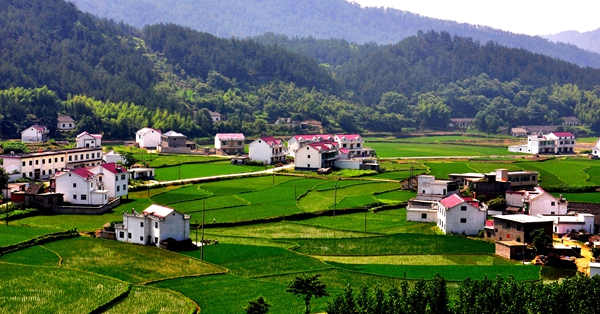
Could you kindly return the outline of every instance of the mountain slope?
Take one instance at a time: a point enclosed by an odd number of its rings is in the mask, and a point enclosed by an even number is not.
[[[256,36],[271,32],[288,36],[344,39],[355,43],[375,42],[381,44],[395,43],[422,30],[446,31],[453,35],[470,37],[483,43],[495,41],[504,46],[520,48],[558,58],[581,65],[600,68],[600,55],[563,43],[553,43],[544,38],[510,33],[482,26],[476,26],[424,17],[408,12],[393,9],[373,8],[362,8],[358,5],[342,0],[231,0],[124,0],[71,0],[82,10],[119,21],[123,21],[140,28],[147,24],[164,23],[174,23],[210,33],[220,37],[239,37]]]
[[[581,33],[577,31],[567,31],[552,35],[547,35],[543,36],[543,37],[555,42],[569,43],[575,45],[580,48],[597,53],[600,53],[600,29],[597,30]]]

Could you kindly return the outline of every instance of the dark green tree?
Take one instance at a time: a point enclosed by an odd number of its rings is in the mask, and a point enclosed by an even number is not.
[[[310,313],[310,302],[313,297],[318,298],[330,295],[327,293],[326,286],[320,279],[321,275],[317,274],[312,276],[304,274],[297,277],[287,286],[286,292],[292,293],[297,296],[302,296],[304,300],[306,308],[305,313],[308,314]]]
[[[531,247],[536,255],[539,254],[544,254],[553,246],[552,237],[544,231],[546,230],[539,228],[541,229],[536,229],[531,232],[530,236],[532,240]]]
[[[124,159],[124,166],[129,169],[130,168],[138,162],[138,159],[130,152],[126,152],[122,155]]]
[[[245,309],[246,314],[264,314],[268,313],[270,306],[265,300],[263,296],[259,296],[256,300],[253,300],[249,301],[247,306]]]

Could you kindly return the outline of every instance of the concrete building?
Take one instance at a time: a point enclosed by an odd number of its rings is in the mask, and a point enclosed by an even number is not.
[[[108,190],[108,198],[117,198],[128,195],[129,174],[125,168],[115,163],[104,163],[88,169],[93,173],[96,174],[98,188],[102,190]]]
[[[582,230],[590,234],[594,234],[594,215],[585,213],[569,213],[565,215],[538,215],[544,218],[553,219],[553,232],[559,236],[561,236],[573,231],[578,232]]]
[[[331,141],[325,141],[321,142],[309,142],[301,146],[297,150],[295,154],[295,170],[316,171],[320,168],[329,168],[334,166],[335,162],[338,158],[338,143]]]
[[[106,163],[119,163],[124,164],[126,160],[125,159],[121,154],[114,152],[114,150],[112,150],[108,152],[104,154],[103,153],[102,161]]]
[[[215,137],[214,143],[215,149],[219,149],[225,153],[230,155],[241,154],[245,153],[245,138],[244,134],[240,133],[218,133]]]
[[[334,139],[339,145],[340,150],[348,150],[347,154],[349,158],[359,158],[363,157],[367,158],[371,157],[374,152],[372,149],[364,147],[364,139],[358,134],[335,134]]]
[[[187,136],[183,135],[172,130],[161,135],[161,143],[158,148],[159,152],[166,153],[191,153],[191,148],[187,144]]]
[[[57,130],[62,131],[68,131],[72,130],[76,128],[76,122],[70,116],[66,115],[59,115],[57,119]]]
[[[307,143],[311,143],[328,141],[330,142],[334,141],[334,137],[330,134],[305,134],[303,135],[296,135],[292,136],[288,142],[288,154],[295,158],[296,151],[303,145]]]
[[[600,157],[600,137],[593,148],[592,146],[592,153],[591,153],[593,156]]]
[[[101,143],[102,135],[100,134],[91,134],[87,132],[82,132],[76,136],[77,146],[78,148],[91,147],[101,147]]]
[[[521,208],[522,213],[534,216],[543,215],[563,215],[567,214],[568,203],[566,199],[562,197],[556,197],[540,188],[536,188],[530,191],[525,190],[515,191],[506,191],[505,197],[507,206]]]
[[[573,154],[576,143],[575,136],[569,132],[552,132],[545,135],[529,135],[526,144],[514,146],[509,146],[508,151],[513,152],[518,152],[534,154]]]
[[[130,243],[159,246],[160,242],[170,238],[177,241],[181,241],[189,239],[190,225],[190,216],[178,212],[174,209],[154,204],[148,207],[141,213],[136,212],[133,208],[131,213],[123,213],[123,223],[115,224],[115,231],[117,240]]]
[[[36,124],[29,127],[21,132],[21,138],[22,142],[27,143],[37,143],[46,142],[48,139],[48,135],[49,131],[46,126],[42,126]]]
[[[79,168],[72,170],[68,170],[60,172],[55,175],[55,192],[63,194],[65,203],[81,205],[104,205],[108,203],[108,190],[104,190],[101,185],[98,184],[98,175],[84,168]]]
[[[493,224],[489,225],[486,225],[484,233],[486,238],[496,241],[515,241],[521,243],[532,243],[531,232],[537,229],[544,229],[545,233],[552,236],[553,222],[555,221],[551,218],[545,218],[521,214],[517,214],[513,215],[497,215],[493,217]]]
[[[157,130],[147,127],[141,129],[136,132],[136,141],[140,148],[152,149],[156,149],[161,143],[161,136],[162,134],[160,130]]]
[[[286,149],[283,141],[270,136],[268,137],[262,137],[254,141],[249,144],[249,156],[250,160],[262,161],[265,165],[281,163],[285,162],[285,158],[287,154],[287,150]]]
[[[462,197],[457,194],[453,194],[435,203],[436,208],[437,206],[437,227],[445,234],[454,234],[477,235],[480,230],[483,230],[486,219],[486,210],[478,201],[467,197]]]

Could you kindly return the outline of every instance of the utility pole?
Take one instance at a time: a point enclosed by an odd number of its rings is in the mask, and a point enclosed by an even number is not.
[[[204,232],[205,214],[205,202],[203,202],[202,211],[202,223],[201,240],[202,244],[201,249],[201,260],[203,260],[204,252]]]

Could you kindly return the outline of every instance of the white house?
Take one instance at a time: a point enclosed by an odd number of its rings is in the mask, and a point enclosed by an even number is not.
[[[303,145],[298,148],[295,154],[295,170],[317,171],[320,168],[326,168],[333,167],[338,157],[338,143],[331,141],[324,141],[322,142],[310,142]]]
[[[577,231],[584,230],[590,234],[594,234],[594,215],[585,213],[571,213],[564,215],[537,215],[541,218],[549,218],[554,219],[553,228],[553,232],[561,236],[568,233],[572,231]]]
[[[136,143],[138,143],[140,148],[155,149],[161,144],[161,131],[146,127],[141,129],[136,132]]]
[[[22,142],[27,143],[33,143],[46,142],[48,138],[48,135],[49,131],[45,126],[41,126],[36,124],[29,127],[21,132],[21,138]]]
[[[217,112],[209,111],[210,116],[212,120],[212,122],[218,122],[222,121],[222,116],[221,114]]]
[[[592,155],[597,156],[595,157],[600,157],[600,140],[599,138],[594,147],[592,147]]]
[[[508,146],[508,151],[513,152],[518,152],[534,154],[565,154],[574,153],[574,148],[576,144],[575,136],[569,132],[552,132],[545,135],[529,135],[527,139],[527,143],[523,145],[513,146]]]
[[[102,135],[100,134],[91,134],[87,132],[84,131],[76,136],[77,146],[78,148],[89,147],[101,147],[101,143]]]
[[[76,125],[75,120],[73,120],[70,116],[66,115],[59,115],[57,119],[57,129],[60,131],[67,131],[72,130],[76,128]]]
[[[64,194],[64,202],[67,203],[83,205],[104,205],[108,203],[108,191],[99,186],[97,182],[97,175],[90,171],[84,168],[77,168],[77,169],[60,172],[55,175],[55,192]]]
[[[454,194],[436,202],[437,210],[437,225],[444,234],[454,234],[477,235],[479,231],[484,229],[487,214],[485,208],[480,205],[478,201],[468,197],[463,198],[457,194]]]
[[[112,150],[104,154],[103,155],[102,160],[106,163],[120,163],[122,164],[126,162],[126,159],[120,154],[113,151],[115,150]]]
[[[407,212],[406,217],[407,221],[430,222],[437,222],[437,207],[435,203],[443,198],[459,192],[458,182],[446,180],[436,180],[435,176],[427,175],[419,175],[417,178],[417,197],[409,200],[406,208]]]
[[[295,157],[296,151],[303,145],[307,143],[317,142],[330,141],[334,141],[334,137],[329,134],[306,134],[304,135],[296,135],[292,136],[288,142],[288,154],[293,157]]]
[[[348,157],[352,158],[359,157],[371,157],[373,150],[364,147],[364,139],[358,134],[339,134],[334,136],[334,140],[339,144],[340,149],[347,149],[349,153],[348,152]]]
[[[285,157],[287,153],[283,141],[274,137],[270,136],[268,137],[262,137],[254,141],[249,144],[249,156],[250,160],[254,160],[263,162],[265,164],[273,164],[285,162]]]
[[[547,139],[554,140],[556,144],[555,151],[554,153],[557,154],[574,153],[574,149],[576,144],[576,139],[574,135],[570,132],[552,132],[545,136]]]
[[[142,213],[138,213],[133,208],[131,213],[123,213],[123,223],[115,224],[116,237],[118,241],[140,244],[159,246],[160,242],[170,238],[180,241],[189,239],[190,225],[190,216],[178,212],[171,208],[154,204],[146,208]]]
[[[215,136],[214,143],[215,149],[221,149],[224,153],[229,154],[243,154],[245,147],[245,138],[244,134],[240,133],[217,133]]]
[[[143,180],[154,179],[155,175],[155,168],[132,168],[128,170],[130,174],[129,178],[133,180]]]
[[[93,167],[88,170],[95,174],[96,174],[98,188],[102,190],[108,190],[108,198],[119,198],[128,194],[128,190],[129,174],[125,168],[115,163],[105,163]]]
[[[567,200],[562,197],[558,198],[538,187],[531,191],[526,190],[516,191],[506,191],[505,197],[507,206],[522,208],[525,213],[533,216],[542,215],[566,215],[568,204]]]

